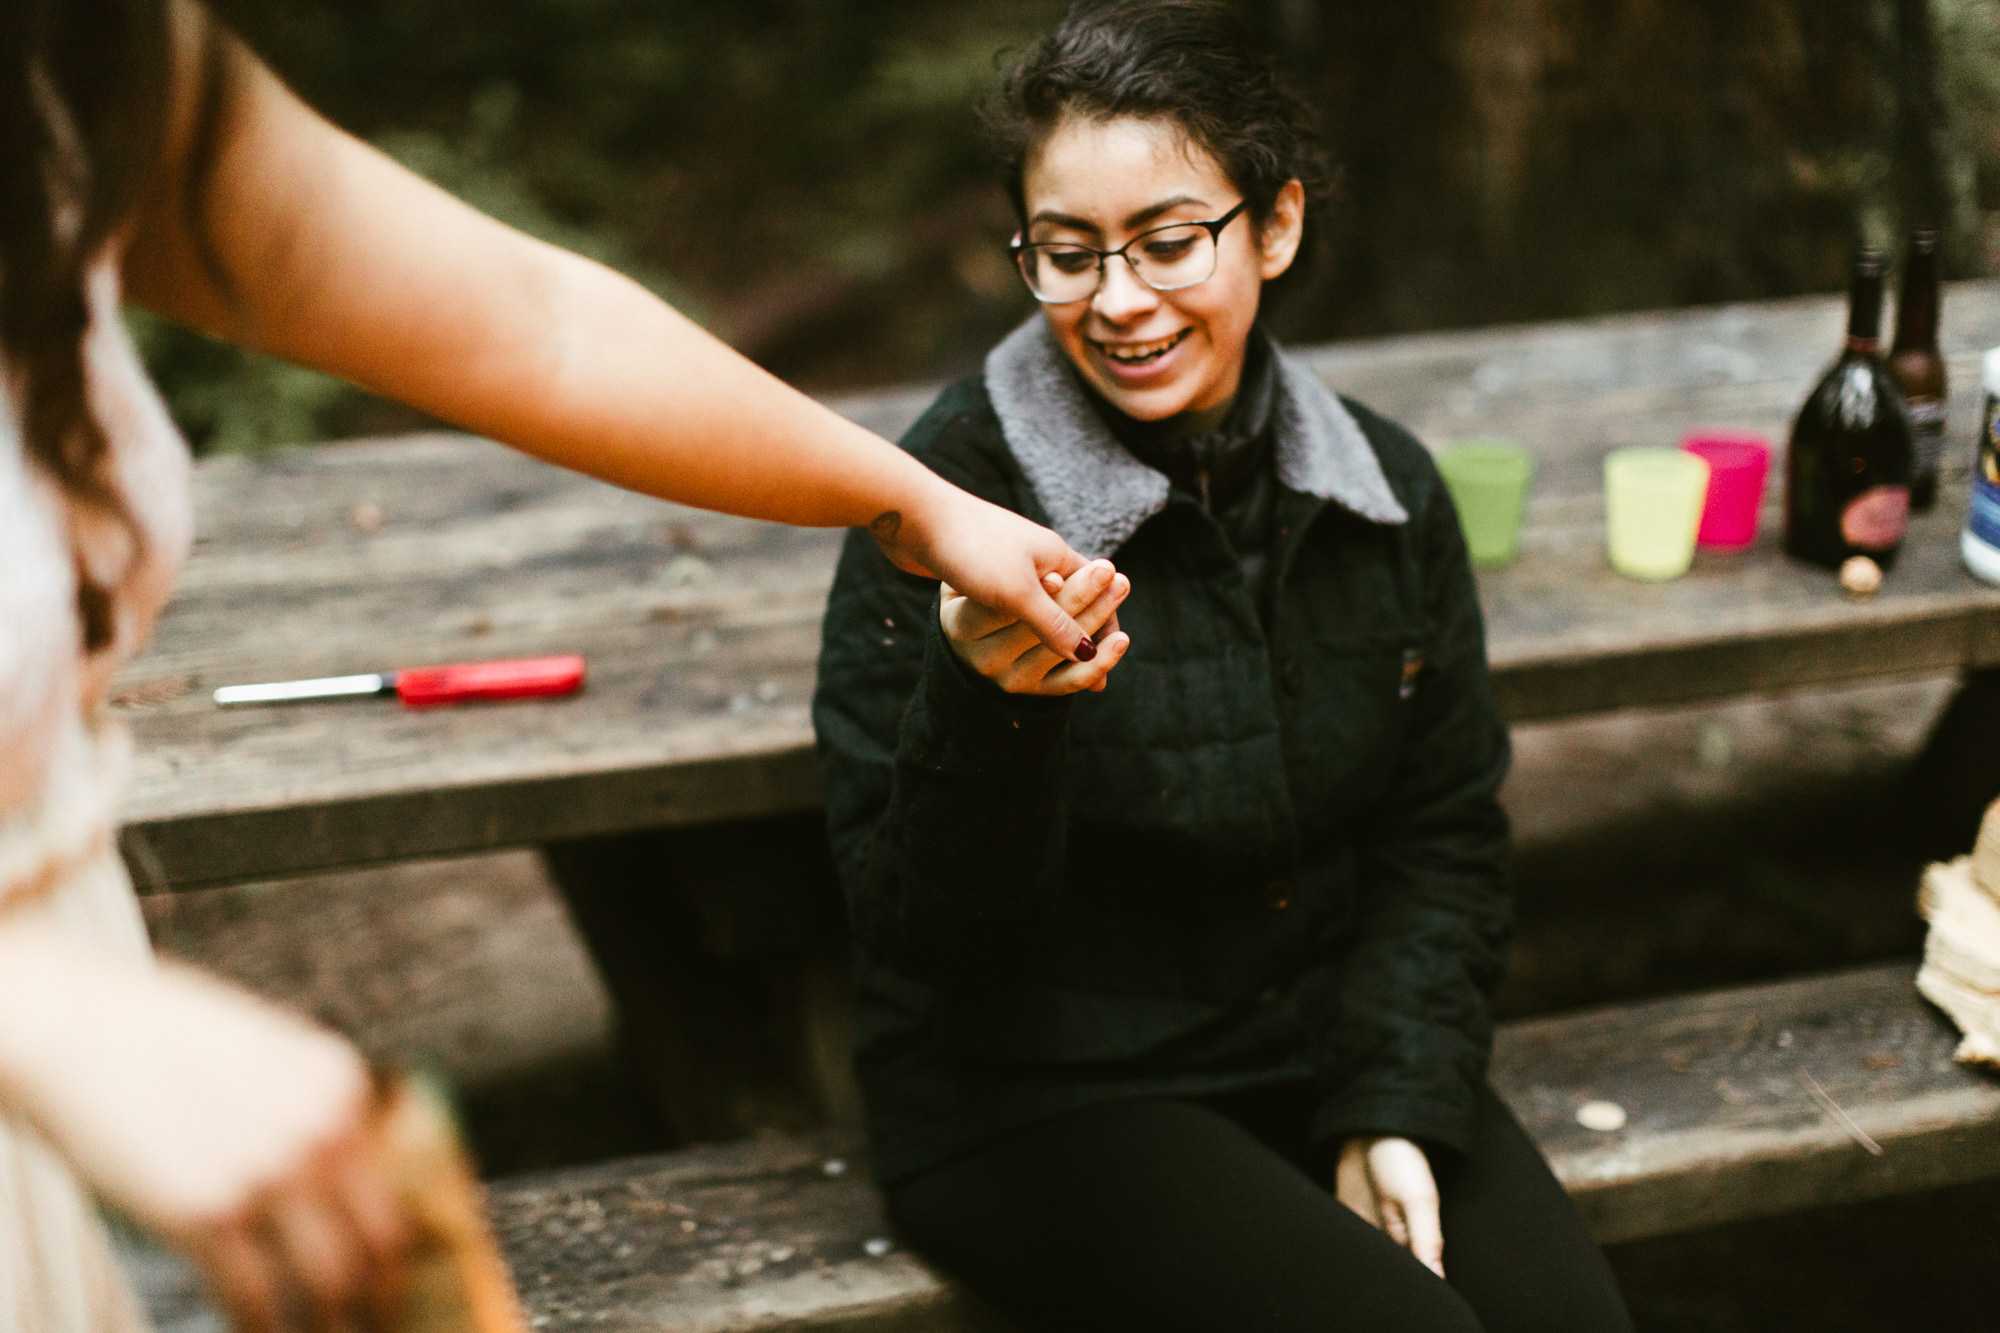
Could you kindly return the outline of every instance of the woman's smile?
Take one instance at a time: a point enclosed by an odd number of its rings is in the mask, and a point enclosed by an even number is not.
[[[1146,341],[1086,339],[1090,345],[1108,364],[1113,373],[1129,380],[1149,378],[1167,371],[1169,356],[1186,341],[1194,330],[1189,326],[1169,336]]]

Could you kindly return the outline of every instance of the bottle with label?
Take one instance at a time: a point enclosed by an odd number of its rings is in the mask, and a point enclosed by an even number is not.
[[[1913,510],[1926,511],[1934,505],[1946,431],[1947,369],[1938,344],[1940,293],[1937,232],[1919,229],[1911,238],[1903,275],[1894,342],[1887,362],[1910,411],[1914,449],[1909,502]]]
[[[2000,585],[2000,347],[1985,353],[1982,378],[1983,408],[1973,473],[1971,500],[1961,544],[1963,561],[1970,571],[1985,582]]]
[[[1902,544],[1907,523],[1913,445],[1909,411],[1882,357],[1879,335],[1883,293],[1883,263],[1879,251],[1863,250],[1855,262],[1845,350],[1810,394],[1794,423],[1787,462],[1784,533],[1784,549],[1794,556],[1835,570],[1854,555],[1867,556],[1886,571]]]

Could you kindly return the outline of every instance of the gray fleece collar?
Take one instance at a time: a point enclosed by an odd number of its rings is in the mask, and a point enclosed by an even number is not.
[[[1168,477],[1139,460],[1119,442],[1094,408],[1043,318],[1037,313],[994,348],[985,361],[985,384],[1009,447],[1059,534],[1085,558],[1107,557],[1168,504]],[[1273,407],[1276,475],[1287,488],[1341,504],[1366,519],[1383,524],[1403,524],[1409,517],[1391,489],[1368,440],[1347,408],[1307,369],[1276,348],[1278,389]]]

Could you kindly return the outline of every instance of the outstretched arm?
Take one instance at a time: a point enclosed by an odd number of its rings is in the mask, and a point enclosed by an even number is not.
[[[901,568],[947,580],[983,602],[1014,612],[1064,657],[1073,657],[1082,632],[1043,589],[1041,574],[1069,575],[1083,563],[1055,534],[960,492],[897,449],[765,373],[627,278],[593,262],[529,238],[475,211],[314,114],[191,0],[178,0],[175,114],[166,165],[135,219],[125,259],[126,290],[141,304],[188,325],[330,373],[540,457],[632,489],[702,507],[801,525],[867,527]],[[195,151],[203,99],[214,99],[211,151]]]

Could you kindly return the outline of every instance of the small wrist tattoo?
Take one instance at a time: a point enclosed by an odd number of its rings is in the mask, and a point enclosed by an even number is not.
[[[889,510],[876,517],[868,526],[872,536],[879,542],[890,542],[895,540],[900,530],[902,519],[899,511]]]

